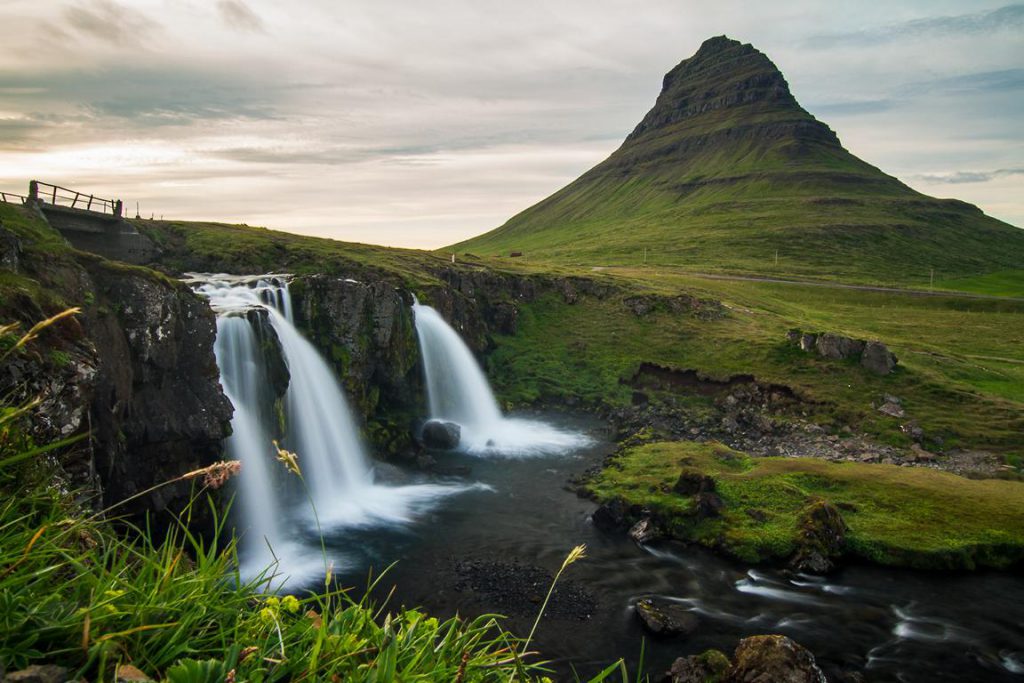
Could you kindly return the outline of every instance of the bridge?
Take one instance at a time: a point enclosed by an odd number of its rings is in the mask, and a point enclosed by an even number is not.
[[[139,232],[134,225],[123,218],[123,201],[98,197],[92,194],[38,181],[33,179],[29,184],[29,194],[25,196],[0,191],[0,201],[12,204],[21,204],[34,211],[50,225],[57,230],[77,249],[98,254],[107,258],[135,264],[150,263],[160,251],[149,238]]]

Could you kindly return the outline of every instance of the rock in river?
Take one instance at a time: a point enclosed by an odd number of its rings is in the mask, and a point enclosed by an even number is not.
[[[444,449],[448,450],[456,448],[459,444],[461,437],[461,427],[455,423],[438,420],[430,420],[423,425],[421,436],[422,441],[424,445],[430,448]]]
[[[666,601],[646,598],[636,602],[634,607],[638,618],[646,629],[654,635],[663,636],[669,636],[688,635],[694,632],[699,624],[699,618],[684,606]]]

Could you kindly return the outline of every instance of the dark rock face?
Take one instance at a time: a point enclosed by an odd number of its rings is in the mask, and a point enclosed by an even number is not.
[[[369,436],[383,452],[393,455],[412,454],[412,426],[423,402],[423,382],[410,299],[406,299],[390,282],[383,280],[360,282],[347,278],[316,275],[294,279],[291,288],[297,325],[327,358],[336,370],[354,407],[366,422]]]
[[[646,630],[655,635],[668,637],[693,634],[699,624],[699,618],[687,608],[677,604],[661,600],[646,598],[636,602],[634,606],[636,615]]]
[[[227,435],[232,408],[222,391],[212,350],[216,332],[215,317],[207,304],[185,286],[101,262],[89,264],[89,273],[96,286],[98,306],[89,312],[85,328],[97,351],[98,365],[92,404],[92,425],[97,443],[95,468],[104,486],[104,502],[109,505],[185,472],[212,463],[221,455],[221,442]],[[160,489],[132,509],[164,510],[177,498],[188,495],[190,484],[184,483]]]
[[[800,546],[789,564],[796,570],[814,573],[825,573],[835,568],[835,560],[842,555],[848,527],[839,510],[828,501],[820,500],[810,504],[803,512],[798,523],[800,528],[799,537]]]
[[[0,222],[0,268],[6,269],[12,271],[17,272],[21,257],[21,243],[18,237],[4,228],[1,220]]]
[[[825,675],[817,665],[813,654],[789,638],[779,635],[764,635],[750,637],[741,641],[735,650],[733,665],[723,680],[729,683],[828,683]]]
[[[620,499],[616,498],[600,505],[591,516],[594,525],[600,529],[607,531],[611,531],[622,527],[626,524],[628,517],[627,505]]]
[[[460,425],[454,423],[437,420],[430,420],[423,425],[421,435],[421,439],[425,447],[449,450],[457,447],[461,438],[461,429]]]

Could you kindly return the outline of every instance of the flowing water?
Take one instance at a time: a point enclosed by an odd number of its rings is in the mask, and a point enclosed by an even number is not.
[[[1010,573],[930,574],[853,565],[827,579],[736,564],[701,549],[670,543],[636,545],[620,533],[602,532],[589,523],[595,505],[568,491],[565,482],[601,462],[613,449],[596,421],[555,415],[503,416],[472,353],[432,308],[415,306],[427,377],[431,416],[460,423],[465,438],[458,452],[434,452],[439,471],[460,472],[458,476],[425,475],[371,462],[359,439],[341,391],[328,366],[292,326],[286,285],[269,281],[206,278],[200,287],[218,312],[217,356],[226,392],[236,408],[228,451],[244,461],[240,499],[245,532],[241,547],[251,572],[277,556],[281,573],[294,577],[288,588],[296,591],[324,570],[308,501],[283,482],[283,469],[273,459],[268,426],[275,419],[259,352],[259,332],[243,314],[254,308],[266,309],[293,377],[285,400],[291,426],[285,445],[298,452],[324,525],[326,552],[347,585],[364,585],[368,569],[378,572],[395,562],[382,588],[398,585],[391,606],[421,606],[438,616],[508,613],[507,627],[520,634],[528,632],[548,584],[535,567],[553,574],[573,545],[587,543],[588,557],[570,567],[534,642],[562,679],[591,674],[623,655],[636,671],[642,642],[646,640],[643,668],[657,676],[674,658],[714,647],[730,652],[741,637],[765,633],[787,634],[814,652],[829,675],[861,670],[868,681],[1024,681],[1024,580]],[[631,607],[638,598],[653,596],[678,603],[698,615],[700,627],[686,639],[651,639],[642,629]],[[495,567],[502,573],[482,582]]]
[[[740,638],[767,633],[786,634],[812,651],[833,681],[840,672],[863,671],[867,681],[1022,681],[1024,672],[1024,580],[1010,573],[934,574],[853,565],[827,579],[743,565],[698,548],[667,542],[638,546],[620,532],[597,530],[589,520],[596,505],[566,490],[566,481],[599,463],[614,447],[602,438],[601,424],[563,416],[562,428],[591,432],[591,445],[562,454],[512,460],[475,457],[461,453],[435,454],[442,466],[471,468],[466,477],[490,487],[450,499],[423,518],[401,529],[360,537],[364,570],[345,577],[353,585],[362,585],[369,565],[379,569],[397,560],[385,586],[398,585],[391,605],[422,606],[436,616],[498,612],[510,615],[505,625],[520,635],[529,631],[547,584],[527,587],[520,600],[503,586],[473,586],[464,570],[468,563],[495,563],[522,568],[537,565],[553,575],[572,546],[585,542],[588,556],[570,567],[562,578],[569,597],[578,591],[590,598],[550,612],[542,621],[534,646],[554,663],[559,680],[573,680],[572,669],[591,676],[619,656],[626,657],[635,673],[642,640],[646,639],[644,665],[655,681],[677,656],[696,654],[713,647],[731,654]],[[632,609],[636,599],[656,596],[685,606],[699,616],[699,628],[689,638],[657,639],[645,633]],[[545,415],[546,420],[559,425],[559,416]]]
[[[345,543],[333,543],[330,554],[320,550],[320,533],[334,536],[338,530],[407,524],[447,496],[480,486],[471,482],[438,482],[409,477],[390,468],[375,468],[367,455],[342,390],[329,365],[293,325],[291,300],[286,280],[277,275],[254,278],[192,274],[189,282],[209,300],[218,317],[215,351],[225,393],[235,407],[226,448],[228,456],[242,461],[238,525],[243,576],[254,577],[274,563],[275,585],[289,582],[295,586],[314,576],[322,576],[327,567],[344,568],[355,551]],[[261,327],[249,319],[254,311],[265,316],[275,335],[291,378],[283,400],[287,427],[281,446],[296,453],[303,473],[299,486],[285,480],[285,468],[276,462],[270,426],[277,423],[262,347]]]
[[[472,353],[456,331],[444,320],[436,310],[417,301],[413,306],[416,328],[424,366],[430,418],[458,424],[461,428],[460,450],[471,454],[510,457],[533,456],[563,451],[584,446],[588,440],[583,435],[554,427],[542,421],[504,417],[484,374]]]

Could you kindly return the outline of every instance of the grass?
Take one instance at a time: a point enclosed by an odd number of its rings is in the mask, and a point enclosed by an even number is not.
[[[850,556],[884,564],[930,569],[972,569],[980,566],[1006,568],[1024,559],[1024,483],[998,480],[971,480],[929,469],[855,463],[834,463],[808,458],[752,458],[715,443],[659,442],[628,449],[585,486],[601,501],[619,497],[631,504],[645,505],[665,520],[674,536],[724,551],[747,562],[780,561],[789,557],[797,547],[800,515],[812,501],[827,500],[838,508],[849,527],[844,551]],[[721,518],[699,518],[693,514],[694,501],[671,491],[683,468],[694,468],[712,477],[726,508]]]
[[[739,96],[750,92],[741,79],[779,76],[769,60],[749,59],[738,72],[735,59],[717,71],[673,69],[686,82],[668,86],[651,113],[655,124],[630,136],[617,151],[573,182],[489,232],[445,249],[491,256],[522,252],[532,260],[561,265],[595,266],[655,264],[705,272],[723,272],[921,286],[929,282],[933,272],[940,279],[974,276],[1019,267],[1024,257],[1024,231],[987,216],[969,204],[924,196],[846,151],[834,136],[793,100]],[[680,118],[677,112],[699,103],[706,92],[713,105]],[[713,97],[734,93],[740,102],[720,107]]]
[[[943,280],[935,284],[937,288],[942,289],[964,291],[994,296],[1016,297],[1020,298],[1024,297],[1024,269],[998,271],[973,277]]]
[[[901,422],[875,412],[873,404],[886,392],[901,397],[910,417],[947,447],[961,445],[1007,450],[1019,449],[1024,428],[1024,345],[1020,344],[1024,321],[1024,302],[918,297],[902,294],[711,280],[651,269],[617,272],[622,288],[672,295],[682,292],[724,301],[729,315],[711,321],[660,311],[638,318],[623,305],[620,294],[601,301],[589,297],[569,306],[554,294],[520,306],[519,329],[516,335],[495,336],[496,349],[488,358],[488,371],[500,396],[510,404],[577,401],[585,405],[627,406],[633,390],[628,381],[643,362],[681,370],[692,369],[720,379],[741,374],[753,375],[761,382],[790,386],[803,400],[808,416],[836,430],[848,425],[895,445],[910,445],[899,429]],[[787,346],[784,335],[795,326],[810,331],[834,331],[865,339],[882,338],[900,358],[901,367],[890,377],[875,377],[854,363],[829,361]],[[700,403],[701,398],[679,393],[671,399]]]

